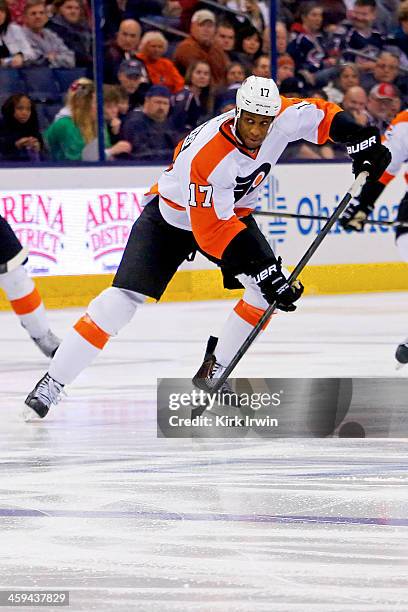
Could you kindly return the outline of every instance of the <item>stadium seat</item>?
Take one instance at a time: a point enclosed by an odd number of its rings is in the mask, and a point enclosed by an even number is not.
[[[36,107],[41,132],[47,129],[49,125],[53,122],[55,116],[61,108],[61,104],[49,103],[38,103]]]
[[[31,68],[22,69],[21,73],[25,82],[28,95],[36,102],[60,102],[62,97],[60,90],[57,84],[52,70],[47,67],[35,67]]]
[[[64,93],[67,91],[73,81],[86,76],[87,70],[86,68],[76,68],[68,69],[60,68],[58,69],[53,69],[54,76],[59,86],[61,92]]]
[[[0,71],[0,88],[1,98],[5,99],[12,95],[16,93],[26,93],[26,86],[24,82],[21,77],[20,71],[18,69],[8,68],[2,68]]]

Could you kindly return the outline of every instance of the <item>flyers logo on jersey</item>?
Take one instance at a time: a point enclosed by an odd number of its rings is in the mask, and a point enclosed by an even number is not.
[[[247,177],[236,177],[236,186],[234,189],[234,197],[235,203],[239,201],[242,197],[249,194],[255,190],[263,181],[269,173],[271,169],[271,164],[267,163],[264,163]]]

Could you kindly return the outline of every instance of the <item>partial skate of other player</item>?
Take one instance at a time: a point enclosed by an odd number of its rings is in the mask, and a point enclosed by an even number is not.
[[[348,208],[342,218],[341,223],[345,229],[362,232],[369,215],[373,212],[375,204],[385,187],[399,172],[403,163],[408,160],[408,109],[399,113],[394,119],[384,135],[383,143],[391,152],[392,160],[383,175],[376,181],[368,181],[357,199]],[[408,226],[396,226],[396,243],[403,261],[408,262]],[[397,347],[395,355],[399,368],[408,363],[408,337]],[[403,223],[408,221],[408,190],[401,200],[398,211],[397,220]],[[408,174],[404,175],[408,184]]]
[[[12,229],[6,220],[0,216],[0,288],[4,290],[13,310],[19,318],[21,325],[28,333],[41,352],[47,357],[52,357],[57,350],[60,340],[50,330],[42,299],[32,280],[28,275],[23,265],[27,260],[27,251],[23,247]]]
[[[64,386],[70,383],[97,355],[112,335],[116,335],[130,320],[146,295],[159,300],[180,264],[197,249],[221,268],[226,289],[245,288],[244,294],[227,319],[219,338],[211,337],[207,349],[204,362],[194,379],[196,385],[209,390],[221,374],[269,305],[276,302],[279,309],[293,312],[304,288],[298,283],[288,284],[281,265],[251,214],[257,203],[258,190],[289,142],[302,138],[321,145],[329,139],[353,144],[354,171],[359,174],[365,161],[370,162],[372,178],[379,178],[389,161],[389,151],[380,144],[379,133],[371,128],[362,128],[337,105],[318,99],[289,99],[281,97],[274,80],[251,76],[243,82],[237,93],[236,108],[212,119],[194,130],[176,147],[173,162],[146,196],[146,206],[133,227],[120,265],[111,287],[104,291],[91,302],[86,313],[74,326],[62,343],[46,374],[25,400],[32,413],[44,417]]]

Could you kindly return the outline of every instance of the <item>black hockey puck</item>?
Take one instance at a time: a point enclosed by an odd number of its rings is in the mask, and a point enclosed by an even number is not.
[[[363,426],[357,422],[350,421],[341,426],[337,435],[341,438],[365,438],[366,434],[365,435],[365,430]]]

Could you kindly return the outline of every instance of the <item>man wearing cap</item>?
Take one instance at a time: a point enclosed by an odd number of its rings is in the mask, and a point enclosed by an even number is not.
[[[104,63],[104,82],[107,84],[118,84],[118,71],[119,67],[124,60],[138,59],[136,57],[141,37],[141,27],[139,23],[132,19],[126,19],[121,22],[115,38],[107,43],[105,52]],[[144,76],[148,79],[147,71],[142,60],[138,60],[142,63],[144,70]]]
[[[123,127],[123,136],[125,140],[131,143],[132,147],[131,155],[133,159],[143,162],[166,163],[171,159],[174,148],[179,138],[172,121],[168,119],[170,108],[170,91],[166,86],[154,85],[146,93],[142,110],[137,109],[129,114]]]
[[[377,127],[382,135],[384,134],[389,124],[399,111],[401,106],[401,102],[398,89],[390,83],[379,83],[372,88],[369,93],[367,106],[368,116],[368,124]]]
[[[129,97],[129,109],[132,110],[136,107],[140,107],[144,101],[146,92],[150,88],[151,84],[146,74],[145,67],[141,59],[137,59],[123,60],[118,69],[118,81],[123,89]]]
[[[174,62],[183,76],[189,65],[196,60],[202,60],[208,62],[211,68],[212,78],[214,85],[223,85],[225,81],[226,70],[229,60],[226,54],[220,46],[215,40],[216,24],[215,15],[210,11],[205,8],[194,13],[191,21],[190,32],[190,36],[177,45],[173,57]]]

